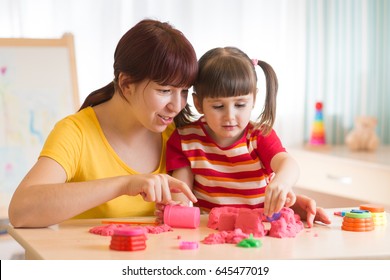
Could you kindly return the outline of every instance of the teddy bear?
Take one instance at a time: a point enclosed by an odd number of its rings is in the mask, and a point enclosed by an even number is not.
[[[367,116],[358,116],[355,120],[355,127],[346,135],[345,142],[349,149],[353,151],[375,151],[379,144],[379,139],[376,134],[375,129],[377,124],[377,120],[375,117]]]

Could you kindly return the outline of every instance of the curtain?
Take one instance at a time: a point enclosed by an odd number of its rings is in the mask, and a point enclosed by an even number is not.
[[[376,130],[382,144],[390,144],[390,56],[389,52],[390,48],[390,3],[386,0],[307,0],[306,21],[307,42],[306,63],[305,109],[305,141],[310,137],[311,124],[314,119],[315,102],[319,101],[323,102],[323,109],[326,138],[329,144],[343,144],[346,134],[353,128],[355,117],[362,115],[376,116],[378,122]]]

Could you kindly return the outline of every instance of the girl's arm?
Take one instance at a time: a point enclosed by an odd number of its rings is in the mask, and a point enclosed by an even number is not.
[[[183,192],[191,200],[195,202],[196,200],[189,187],[184,183],[165,174],[151,175],[128,175],[83,182],[65,183],[66,179],[66,174],[63,168],[55,161],[46,157],[41,157],[22,181],[16,190],[11,201],[9,208],[9,218],[11,223],[16,227],[44,227],[61,222],[110,200],[122,195],[128,195],[133,196],[141,194],[145,201],[151,201],[162,202],[171,201],[171,190]]]
[[[295,203],[295,195],[292,190],[299,177],[299,167],[296,161],[286,152],[282,152],[277,154],[272,158],[271,163],[271,169],[275,172],[275,176],[271,180],[267,187],[265,195],[264,214],[268,216],[272,216],[272,214],[280,211],[284,206],[289,207]]]

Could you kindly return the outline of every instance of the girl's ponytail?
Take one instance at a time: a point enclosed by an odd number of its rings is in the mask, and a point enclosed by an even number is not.
[[[274,124],[276,116],[276,99],[278,87],[278,82],[276,74],[272,67],[267,63],[263,61],[259,60],[252,60],[254,64],[259,65],[262,69],[265,75],[266,81],[266,95],[265,102],[262,113],[260,115],[257,121],[258,127],[260,127],[264,136],[270,133]]]

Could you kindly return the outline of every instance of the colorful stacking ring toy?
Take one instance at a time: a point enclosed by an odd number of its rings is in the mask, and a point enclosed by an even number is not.
[[[342,227],[341,225],[342,230],[349,231],[361,232],[370,231],[374,230],[375,226],[372,218],[372,214],[369,211],[365,210],[352,210],[349,212],[345,213],[343,220]]]

